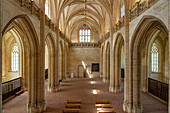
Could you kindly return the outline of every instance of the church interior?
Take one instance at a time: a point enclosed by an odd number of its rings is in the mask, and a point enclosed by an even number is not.
[[[170,64],[170,0],[0,0],[0,78],[0,113],[170,113],[170,86],[169,88]]]

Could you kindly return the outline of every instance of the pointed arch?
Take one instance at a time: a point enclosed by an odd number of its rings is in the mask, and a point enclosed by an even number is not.
[[[58,78],[57,80],[55,76],[58,74],[56,74],[57,72],[55,68],[56,66],[56,57],[55,59],[56,55],[56,50],[57,52],[56,47],[56,46],[54,38],[52,34],[50,33],[46,36],[45,43],[47,45],[48,53],[45,54],[48,54],[48,60],[47,58],[48,62],[47,60],[48,66],[48,91],[51,92],[55,92],[59,89],[56,89]]]
[[[10,32],[10,31],[14,33],[14,35],[18,35],[17,38],[18,41],[21,46],[21,57],[22,61],[20,65],[21,65],[21,72],[23,76],[22,77],[22,86],[24,90],[28,90],[28,113],[32,108],[32,107],[36,108],[36,102],[38,97],[35,97],[37,92],[37,88],[39,88],[38,84],[36,84],[38,81],[38,74],[40,69],[38,66],[38,61],[39,63],[38,56],[39,44],[38,37],[36,33],[35,29],[31,21],[27,15],[19,15],[10,20],[4,28],[2,33],[4,37],[4,35],[8,32]],[[31,94],[35,94],[35,95],[33,95]]]
[[[129,89],[132,94],[130,97],[130,101],[131,101],[135,104],[136,108],[133,109],[142,112],[141,98],[141,94],[142,88],[143,88],[144,88],[143,90],[147,91],[147,83],[149,71],[149,67],[150,67],[148,63],[149,61],[149,59],[147,59],[148,54],[149,56],[148,50],[150,50],[151,45],[155,39],[154,37],[156,37],[153,35],[157,35],[161,32],[166,35],[167,38],[168,36],[168,30],[163,22],[157,18],[152,16],[144,16],[137,26],[130,42],[130,71],[131,75],[130,78],[134,81],[130,81],[131,83],[129,87],[131,89]],[[143,87],[142,87],[142,83],[145,86]],[[139,31],[141,32],[138,32]]]

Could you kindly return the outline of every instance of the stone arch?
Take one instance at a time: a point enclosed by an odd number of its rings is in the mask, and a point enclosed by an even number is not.
[[[113,76],[111,82],[110,87],[110,91],[113,92],[120,92],[122,91],[121,84],[121,61],[122,57],[121,59],[122,55],[121,57],[122,48],[124,45],[124,39],[122,35],[123,34],[118,33],[116,37],[115,41],[112,48],[112,55],[111,57],[113,58],[112,65],[113,63],[112,71],[113,69],[112,76]]]
[[[110,80],[110,44],[108,41],[105,47],[104,58],[104,62],[103,66],[104,67],[103,70],[104,68],[103,72],[104,74],[103,81],[105,82],[109,82]]]
[[[168,36],[168,31],[162,21],[155,17],[151,16],[144,16],[140,22],[139,23],[133,35],[132,39],[130,43],[130,71],[131,75],[130,77],[131,81],[130,87],[130,91],[132,94],[129,101],[133,103],[133,106],[131,106],[133,112],[142,112],[143,109],[141,103],[141,98],[142,76],[144,76],[144,74],[147,75],[148,68],[145,68],[143,67],[148,65],[147,53],[148,55],[148,50],[151,44],[154,40],[151,36],[150,38],[147,36],[152,35],[154,35],[159,30],[161,31]],[[153,33],[152,34],[148,34],[149,30],[150,31],[154,29]],[[146,79],[146,76],[145,77],[144,79]],[[156,28],[157,30],[154,30]],[[145,64],[144,65],[144,66],[141,65]],[[143,61],[141,60],[144,59]],[[148,83],[143,83],[146,84]],[[146,73],[143,73],[144,72]]]
[[[56,47],[54,38],[51,33],[47,35],[45,41],[46,44],[48,49],[48,91],[50,92],[54,92],[58,90],[56,87],[57,85],[57,81],[55,76],[57,72],[56,71],[55,66],[56,68],[56,57],[55,59],[56,55]]]
[[[40,99],[43,94],[38,94],[40,86],[36,83],[40,82],[38,78],[39,76],[40,71],[40,67],[38,67],[39,59],[38,60],[39,54],[39,44],[38,37],[36,33],[35,29],[31,21],[27,15],[19,15],[10,20],[3,30],[3,37],[7,32],[12,31],[14,32],[19,36],[18,39],[20,42],[22,54],[22,75],[23,73],[22,83],[25,90],[29,89],[28,90],[28,97],[27,108],[28,112],[33,111],[44,111],[45,109],[45,102]],[[37,104],[42,103],[40,107],[38,109]]]

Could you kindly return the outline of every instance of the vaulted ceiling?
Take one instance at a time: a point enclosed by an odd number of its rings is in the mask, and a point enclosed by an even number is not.
[[[93,29],[99,32],[100,33],[104,33],[108,32],[109,28],[110,18],[113,13],[112,14],[113,8],[113,0],[58,0],[57,3],[57,12],[60,12],[59,23],[59,27],[62,32],[66,34],[67,37],[70,37],[71,32],[75,29],[79,29],[79,28],[82,24],[86,24],[90,26],[92,30]]]

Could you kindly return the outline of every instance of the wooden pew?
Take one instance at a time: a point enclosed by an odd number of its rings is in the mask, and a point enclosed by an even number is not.
[[[66,108],[79,108],[80,109],[81,108],[81,104],[66,104]]]
[[[79,111],[80,109],[67,108],[64,108],[62,109],[63,113],[79,113]]]
[[[101,109],[96,112],[99,113],[115,113],[114,110],[115,109],[109,108],[101,108]]]
[[[109,100],[96,100],[96,104],[109,104]]]
[[[81,104],[81,100],[67,100],[67,104]]]
[[[95,104],[95,107],[98,108],[111,108],[111,104]]]

